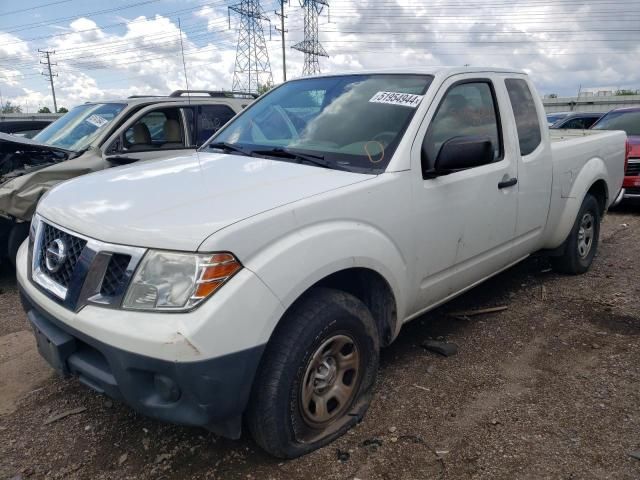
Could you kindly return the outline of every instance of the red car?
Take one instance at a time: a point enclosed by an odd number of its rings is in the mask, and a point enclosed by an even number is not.
[[[612,110],[599,119],[591,128],[605,130],[624,130],[628,136],[627,164],[625,170],[625,176],[622,188],[618,196],[612,204],[612,206],[619,204],[622,200],[631,198],[640,199],[640,107],[634,107],[630,108],[621,108]]]

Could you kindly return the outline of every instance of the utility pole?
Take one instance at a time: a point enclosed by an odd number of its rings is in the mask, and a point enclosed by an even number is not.
[[[283,72],[283,81],[287,81],[286,70],[286,55],[285,38],[285,34],[288,30],[285,30],[285,18],[287,18],[284,13],[284,5],[287,0],[280,0],[280,6],[281,8],[280,13],[274,12],[276,16],[280,17],[281,25],[279,30],[277,26],[275,27],[276,31],[280,31],[281,35],[282,50]]]
[[[54,111],[53,113],[57,113],[58,109],[57,110],[57,105],[54,86],[53,79],[54,76],[57,76],[57,73],[53,74],[51,69],[52,65],[50,55],[55,54],[55,51],[51,51],[43,50],[38,49],[38,52],[46,58],[46,62],[40,61],[40,63],[44,65],[46,64],[48,69],[48,73],[43,72],[42,74],[49,79],[51,87],[52,95],[53,99]],[[53,65],[54,66],[58,65],[55,62]]]

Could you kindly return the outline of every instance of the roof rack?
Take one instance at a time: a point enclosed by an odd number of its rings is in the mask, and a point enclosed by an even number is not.
[[[196,90],[195,90],[176,90],[169,95],[169,97],[180,97],[186,94],[199,93],[203,94],[207,94],[211,97],[216,98],[233,98],[254,99],[259,98],[257,94],[249,92],[225,91]]]
[[[161,97],[165,97],[167,96],[159,95],[131,95],[126,98],[152,98]]]

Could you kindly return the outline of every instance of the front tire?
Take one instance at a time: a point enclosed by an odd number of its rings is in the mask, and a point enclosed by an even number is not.
[[[375,323],[367,307],[355,297],[344,292],[326,288],[314,288],[292,307],[274,333],[267,347],[255,381],[247,414],[247,424],[257,444],[272,455],[283,458],[294,458],[326,445],[343,434],[362,419],[370,403],[378,367],[379,351],[379,338]]]
[[[30,222],[26,222],[14,224],[8,236],[7,249],[7,255],[11,264],[15,269],[16,265],[16,259],[18,250],[29,234]]]
[[[599,242],[600,224],[601,217],[600,206],[596,198],[588,192],[584,199],[572,229],[564,245],[564,252],[560,257],[551,257],[551,265],[555,271],[562,273],[575,275],[585,273],[590,267],[597,252]]]

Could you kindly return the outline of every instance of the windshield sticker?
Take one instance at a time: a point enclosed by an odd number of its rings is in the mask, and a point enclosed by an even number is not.
[[[423,97],[422,95],[382,91],[375,94],[369,101],[371,103],[379,103],[404,106],[414,108],[418,107]]]
[[[105,125],[110,121],[101,116],[96,114],[93,114],[85,120],[87,122],[99,128]]]

